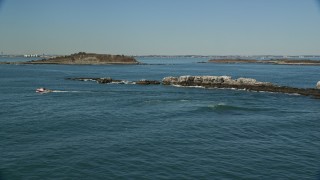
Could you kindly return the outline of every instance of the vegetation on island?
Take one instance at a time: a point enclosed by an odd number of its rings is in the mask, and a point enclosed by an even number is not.
[[[100,54],[92,53],[80,52],[73,54],[64,56],[60,56],[47,59],[37,60],[27,62],[30,64],[136,64],[140,63],[134,58],[129,56],[120,55]]]

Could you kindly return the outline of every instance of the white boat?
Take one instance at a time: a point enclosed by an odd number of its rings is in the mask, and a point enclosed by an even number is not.
[[[45,88],[42,87],[35,90],[37,91],[35,92],[40,93],[45,93],[52,92],[52,90],[49,90]]]

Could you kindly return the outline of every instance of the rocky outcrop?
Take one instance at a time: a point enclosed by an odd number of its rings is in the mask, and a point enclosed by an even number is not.
[[[142,85],[158,85],[162,83],[160,81],[152,80],[138,80],[140,81],[136,81],[135,84]]]
[[[66,78],[69,80],[86,81],[94,81],[100,84],[107,84],[111,83],[118,84],[130,84],[147,85],[158,85],[162,83],[160,81],[152,80],[144,80],[134,81],[120,80],[116,80],[109,77],[105,77],[103,78]]]
[[[65,78],[68,80],[83,81],[92,81],[96,82],[100,84],[107,84],[111,83],[118,84],[128,84],[132,83],[132,84],[135,82],[131,82],[123,80],[116,80],[109,77],[105,77],[101,78]]]
[[[257,91],[274,92],[305,95],[307,96],[311,95],[320,98],[320,90],[311,88],[307,89],[300,88],[296,88],[284,86],[278,86],[273,84],[269,82],[260,82],[254,79],[250,78],[243,78],[233,79],[229,76],[182,76],[178,77],[165,77],[162,81],[162,85],[175,85],[188,87],[197,86],[208,88],[223,88],[242,89],[250,91]]]
[[[161,82],[165,85],[171,85],[192,86],[202,86],[207,87],[221,85],[239,86],[243,85],[243,86],[247,85],[252,86],[273,85],[271,83],[265,82],[258,82],[257,80],[250,78],[244,78],[232,79],[231,76],[181,76],[179,77],[165,77]]]
[[[127,56],[121,55],[100,54],[90,53],[81,52],[79,53],[73,54],[66,56],[60,56],[52,58],[39,60],[35,60],[26,62],[22,62],[18,64],[66,64],[71,65],[75,64],[92,65],[114,64],[139,64],[139,63],[135,58]]]
[[[112,83],[113,79],[112,81],[112,78],[99,78],[95,80],[98,82],[96,83],[104,84],[108,83]]]
[[[273,84],[269,82],[261,82],[251,78],[242,78],[234,79],[230,76],[186,76],[174,77],[170,76],[172,77],[167,77],[163,78],[162,83],[164,85],[169,85],[187,87],[193,87],[216,88],[241,89],[242,90],[261,92],[272,92],[294,94],[298,94],[308,96],[312,96],[320,98],[320,89],[313,88],[306,88],[308,89],[301,88],[297,88],[284,86],[280,86]],[[103,78],[66,78],[70,80],[87,81],[94,81],[100,84],[107,84],[111,83],[116,84],[126,84],[149,85],[158,85],[162,82],[155,80],[145,80],[133,81],[119,80],[115,80],[109,77],[105,77]],[[318,82],[317,87],[319,88],[320,82]]]
[[[320,81],[318,81],[316,87],[318,89],[320,89]]]

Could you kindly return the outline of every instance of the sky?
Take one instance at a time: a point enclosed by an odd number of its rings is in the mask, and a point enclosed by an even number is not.
[[[134,55],[308,55],[320,55],[320,5],[319,0],[26,0],[0,0],[0,52],[7,54],[69,54],[81,51],[99,53]]]

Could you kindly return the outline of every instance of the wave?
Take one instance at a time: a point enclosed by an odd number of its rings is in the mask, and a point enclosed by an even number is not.
[[[190,101],[191,100],[183,99],[156,99],[154,100],[147,100],[143,102],[146,103],[152,103],[156,104],[155,103],[159,104],[164,103],[162,104],[173,103],[185,103]]]
[[[171,85],[175,87],[186,88],[198,88],[205,89],[205,87],[203,86],[189,86],[175,85]]]
[[[110,83],[112,84],[135,84],[135,82],[123,80],[121,81],[114,81]]]
[[[219,103],[217,104],[211,104],[201,108],[203,110],[219,112],[230,111],[244,111],[249,112],[264,111],[266,110],[258,108],[242,106],[228,105],[224,103]]]
[[[246,110],[249,108],[240,107],[231,105],[227,105],[223,103],[219,103],[219,104],[212,105],[208,105],[207,107],[215,110],[221,110],[219,111],[228,110]]]

